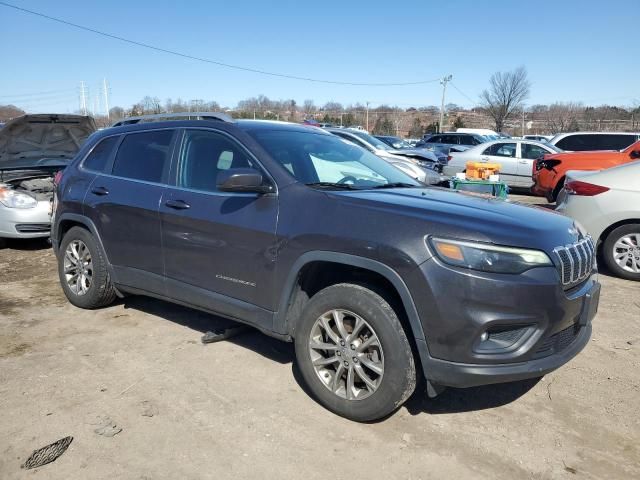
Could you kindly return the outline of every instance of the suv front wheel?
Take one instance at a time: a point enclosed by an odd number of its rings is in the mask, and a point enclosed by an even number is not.
[[[339,284],[325,288],[312,297],[304,310],[295,335],[296,360],[305,382],[315,397],[323,406],[337,414],[355,421],[371,421],[385,417],[401,406],[414,390],[416,382],[416,371],[411,347],[398,317],[387,301],[370,289],[354,284]]]
[[[110,279],[104,254],[94,238],[89,231],[80,227],[73,227],[65,235],[61,243],[58,255],[58,271],[61,285],[68,300],[75,306],[86,309],[94,309],[108,305],[113,302],[116,296],[115,290]]]

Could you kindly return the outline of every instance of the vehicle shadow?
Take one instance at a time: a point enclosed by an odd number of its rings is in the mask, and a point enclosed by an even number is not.
[[[529,391],[540,381],[541,377],[532,379],[500,384],[488,385],[463,389],[453,388],[447,388],[435,398],[428,398],[425,388],[418,389],[406,403],[405,406],[411,415],[418,415],[423,413],[434,414],[440,414],[459,413],[491,409],[511,403],[524,395]]]
[[[164,319],[202,333],[214,330],[240,326],[238,322],[197,310],[160,300],[142,296],[129,296],[119,301],[125,309],[135,309]],[[281,364],[292,363],[294,356],[293,344],[281,341],[266,335],[254,328],[248,326],[247,331],[223,341],[232,343],[252,351]],[[209,348],[215,348],[215,343],[205,345]]]
[[[525,394],[538,383],[540,378],[530,380],[462,389],[448,388],[435,398],[428,398],[422,381],[405,405],[410,415],[458,413],[494,408],[513,402]],[[197,310],[144,296],[129,296],[119,301],[125,309],[135,309],[175,323],[204,334],[210,330],[239,326],[237,322]],[[311,399],[316,398],[308,388],[294,359],[295,355],[293,343],[284,342],[266,335],[254,328],[249,327],[246,332],[222,341],[229,342],[252,351],[280,364],[292,364],[292,374],[297,384]],[[206,348],[217,348],[215,344],[206,344]]]

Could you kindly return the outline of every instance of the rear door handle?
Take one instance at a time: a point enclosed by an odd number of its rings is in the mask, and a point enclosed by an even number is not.
[[[190,208],[190,205],[182,200],[169,200],[165,202],[165,205],[170,208],[178,210],[182,210]]]
[[[98,186],[91,189],[91,192],[96,195],[100,196],[104,196],[109,194],[109,192],[107,188],[102,186]]]

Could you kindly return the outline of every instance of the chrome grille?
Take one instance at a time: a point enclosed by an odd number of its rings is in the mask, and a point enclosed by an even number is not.
[[[589,235],[576,243],[555,248],[554,251],[558,261],[558,269],[563,285],[573,285],[582,281],[588,277],[595,266],[595,250],[593,242]]]

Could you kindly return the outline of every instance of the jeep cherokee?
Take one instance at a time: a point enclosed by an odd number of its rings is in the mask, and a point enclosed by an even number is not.
[[[282,122],[233,120],[222,114],[190,114],[192,119],[135,118],[93,135],[57,181],[55,218],[52,234],[62,288],[71,303],[87,310],[105,306],[124,294],[142,294],[192,307],[249,324],[270,335],[295,344],[296,360],[304,380],[317,401],[333,412],[356,421],[370,421],[389,415],[413,393],[419,375],[425,377],[427,394],[434,396],[445,386],[466,387],[540,377],[572,359],[588,342],[599,296],[593,242],[572,219],[542,209],[425,186],[369,152],[322,130]]]

